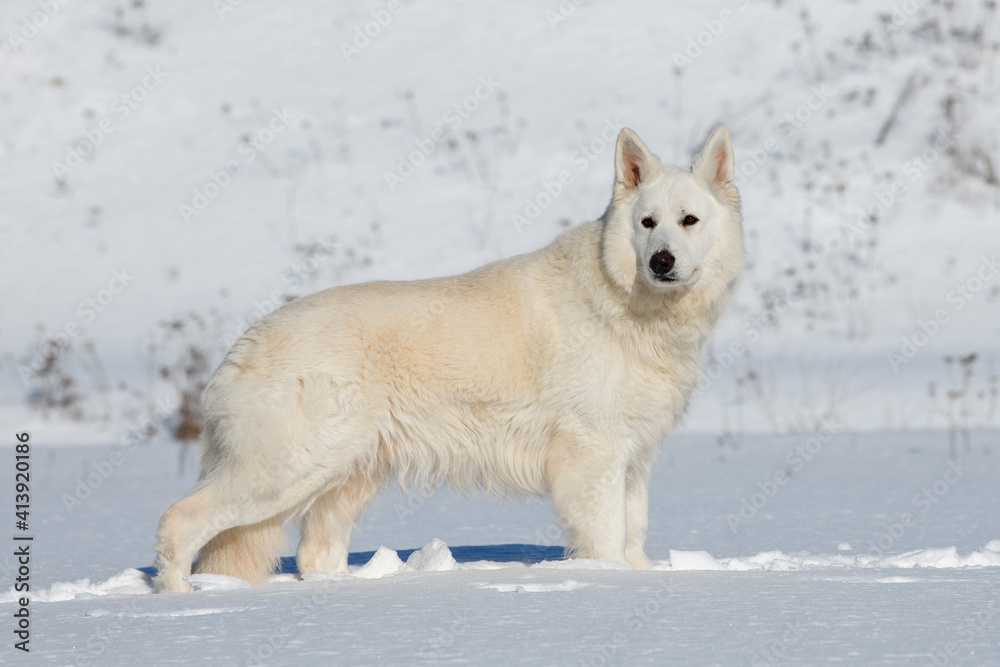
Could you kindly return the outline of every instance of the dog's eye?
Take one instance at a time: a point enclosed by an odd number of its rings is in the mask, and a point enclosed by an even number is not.
[[[656,227],[657,223],[652,217],[646,215],[641,222],[642,226],[648,229],[652,229]]]
[[[684,226],[691,226],[699,222],[699,218],[689,214],[680,222]]]

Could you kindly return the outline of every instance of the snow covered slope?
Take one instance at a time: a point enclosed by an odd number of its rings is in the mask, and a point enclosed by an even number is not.
[[[39,7],[28,0],[0,6],[4,76],[0,84],[0,190],[3,194],[0,336],[7,382],[0,390],[3,413],[23,423],[43,424],[24,409],[26,395],[65,397],[70,407],[51,409],[51,422],[80,417],[85,426],[50,433],[63,443],[111,438],[177,397],[179,388],[152,372],[195,344],[214,364],[245,324],[288,298],[336,284],[381,278],[408,279],[456,272],[544,245],[564,226],[599,216],[610,197],[613,133],[632,126],[667,163],[686,163],[715,124],[729,127],[738,158],[750,262],[740,293],[709,351],[711,373],[688,421],[689,428],[714,431],[813,429],[821,416],[835,415],[852,429],[997,424],[998,280],[992,267],[1000,247],[997,25],[989,3],[781,3],[745,0],[666,4],[654,1],[537,3],[515,0],[497,7],[446,0],[434,4],[377,2],[195,3],[67,3],[28,38]],[[52,336],[74,343],[62,361],[75,389],[61,393],[41,370]],[[176,319],[188,323],[188,338],[163,340]],[[956,360],[976,352],[968,387]],[[557,188],[562,170],[572,180]]]

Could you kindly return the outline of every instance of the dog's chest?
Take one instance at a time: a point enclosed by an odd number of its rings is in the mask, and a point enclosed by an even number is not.
[[[668,432],[683,412],[699,379],[701,351],[697,341],[671,341],[667,344],[636,338],[623,345],[616,338],[608,337],[585,349],[578,350],[566,370],[569,376],[560,383],[568,393],[563,397],[570,399],[575,413],[613,429],[633,430],[637,428],[654,432]]]

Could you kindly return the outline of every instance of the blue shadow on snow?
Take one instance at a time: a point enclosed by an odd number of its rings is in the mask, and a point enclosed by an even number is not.
[[[529,565],[544,561],[563,559],[563,547],[519,544],[502,544],[500,545],[460,546],[450,548],[452,554],[457,562],[462,563],[481,561],[490,561],[503,563],[512,562],[519,562]],[[282,557],[280,565],[276,573],[287,574],[299,574],[295,557]],[[368,562],[375,553],[375,551],[349,553],[348,561],[350,566],[361,566]],[[404,549],[397,552],[400,559],[404,561],[417,549]],[[158,573],[154,566],[137,568],[152,577]]]

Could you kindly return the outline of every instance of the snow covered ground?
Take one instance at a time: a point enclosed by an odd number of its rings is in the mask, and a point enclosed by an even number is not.
[[[44,519],[34,532],[31,664],[480,664],[873,665],[996,664],[1000,659],[1000,525],[996,493],[1000,480],[1000,431],[974,431],[970,450],[950,461],[946,434],[938,432],[840,434],[823,443],[804,436],[746,437],[738,446],[720,445],[705,436],[685,435],[667,443],[652,486],[649,554],[656,564],[652,571],[636,572],[603,562],[557,561],[561,539],[546,502],[522,499],[501,503],[437,492],[428,501],[386,490],[365,516],[352,545],[353,575],[301,581],[287,573],[254,590],[237,580],[207,575],[194,577],[197,593],[152,596],[148,576],[137,569],[151,563],[153,534],[159,513],[193,483],[195,471],[190,458],[179,475],[177,445],[139,447],[88,495],[78,484],[112,455],[107,447],[38,447],[33,456],[38,476],[34,516]],[[2,615],[14,610],[13,593],[0,594]],[[14,561],[8,554],[1,563],[8,577]],[[3,658],[20,662],[5,645]]]
[[[995,268],[1000,246],[1000,50],[994,3],[719,0],[696,3],[510,0],[501,4],[370,0],[250,2],[8,0],[0,5],[0,371],[0,425],[33,433],[32,656],[0,647],[1,664],[488,664],[1000,664],[1000,529],[996,454],[1000,444],[1000,276]],[[246,324],[284,301],[334,284],[454,273],[544,245],[566,226],[600,215],[610,194],[612,137],[619,127],[631,126],[666,163],[685,163],[716,124],[728,126],[737,156],[749,261],[739,292],[706,353],[706,375],[682,434],[665,446],[652,498],[649,552],[658,568],[641,574],[577,562],[552,564],[562,542],[546,502],[384,495],[366,516],[353,546],[357,578],[300,582],[289,573],[256,590],[209,577],[191,596],[152,596],[146,579],[157,516],[192,484],[196,453],[171,440],[181,399],[196,390]],[[0,556],[0,610],[10,621],[13,555]],[[837,433],[830,442],[808,440],[825,424]],[[562,170],[572,181],[554,192]]]

